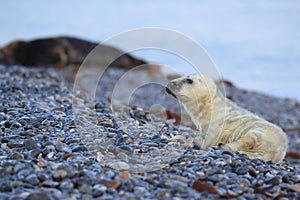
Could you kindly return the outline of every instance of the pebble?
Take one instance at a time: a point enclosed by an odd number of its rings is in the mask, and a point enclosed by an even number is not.
[[[40,182],[38,178],[35,174],[31,174],[29,175],[24,179],[27,181],[27,182],[33,185],[38,185]]]
[[[7,148],[7,143],[2,143],[1,146],[2,149],[6,150]]]
[[[149,147],[158,147],[158,144],[156,143],[150,142],[146,142],[141,144]]]
[[[265,180],[265,183],[268,184],[277,185],[281,183],[282,181],[282,177],[278,175],[279,176],[275,176]]]
[[[120,161],[115,161],[117,162],[113,162],[109,163],[109,164],[108,166],[116,170],[128,170],[130,169],[130,165],[129,167],[128,163]]]
[[[300,170],[297,161],[292,163],[284,161],[279,164],[274,164],[255,159],[248,159],[237,153],[213,149],[203,150],[197,145],[188,144],[195,131],[185,127],[178,126],[173,123],[160,120],[138,107],[128,108],[132,116],[120,116],[122,124],[127,127],[118,127],[107,101],[97,100],[96,105],[97,126],[84,129],[86,123],[90,123],[91,118],[86,119],[82,116],[91,114],[89,109],[82,106],[83,115],[79,116],[81,124],[74,118],[72,106],[72,86],[60,79],[56,71],[24,68],[20,66],[12,66],[8,68],[0,67],[0,139],[1,143],[0,154],[0,199],[132,199],[233,199],[280,198],[276,195],[284,194],[286,199],[299,199]],[[113,71],[110,77],[104,80],[110,83],[118,75],[122,75],[121,71]],[[297,103],[288,109],[293,110],[297,118],[300,107]],[[81,94],[79,102],[89,102],[88,98]],[[239,100],[249,106],[255,103],[249,103],[250,95],[247,99]],[[198,184],[196,190],[191,187],[197,180]],[[289,123],[297,124],[299,120],[292,119]]]
[[[24,155],[21,153],[16,152],[12,153],[9,157],[11,158],[9,159],[18,160],[24,160]]]
[[[293,176],[292,177],[293,182],[298,183],[300,183],[300,173],[298,174],[297,174]]]
[[[9,200],[10,195],[9,195],[5,193],[0,193],[0,199],[5,200]]]
[[[59,188],[64,189],[70,189],[74,188],[74,185],[70,179],[65,179],[61,181],[59,187]]]
[[[38,174],[37,172],[37,175],[40,181],[42,182],[50,179],[51,177],[52,176],[48,173],[43,172],[39,172]]]
[[[19,163],[15,165],[14,165],[13,169],[14,173],[17,173],[21,170],[27,167],[26,166],[24,163]]]
[[[36,158],[43,152],[39,149],[32,149],[34,150],[30,150],[28,153],[29,158]]]
[[[54,180],[61,180],[67,177],[68,176],[68,172],[64,170],[58,170],[54,172],[53,175],[52,174]]]
[[[226,150],[224,150],[223,152],[222,150],[222,155],[228,155],[232,157],[233,156],[235,155],[231,152]]]
[[[290,180],[289,175],[290,174],[286,173],[282,176],[282,181],[285,183],[289,183]]]
[[[249,168],[248,172],[251,176],[256,177],[257,175],[257,173],[255,169],[251,167],[252,168]]]
[[[50,180],[45,180],[45,181],[41,183],[41,186],[45,187],[54,188],[58,186],[60,184],[58,182]]]
[[[0,186],[0,192],[11,192],[12,190],[12,185],[10,181],[7,181],[3,182]]]
[[[39,147],[35,140],[31,139],[28,139],[24,141],[24,146],[26,149],[31,150],[39,148]]]
[[[72,152],[77,152],[88,151],[88,149],[84,146],[76,146],[72,148]]]
[[[248,167],[239,167],[236,169],[236,173],[239,175],[243,175],[245,174],[249,171]]]
[[[117,147],[119,148],[117,149],[123,150],[129,152],[133,152],[133,148],[129,145],[121,145]]]
[[[49,194],[45,193],[35,193],[28,195],[26,199],[27,200],[52,200],[51,196]]]
[[[101,184],[97,184],[93,186],[93,189],[98,191],[102,193],[104,193],[107,189],[107,187],[105,185]]]
[[[60,142],[58,142],[55,146],[56,151],[60,152],[71,153],[72,152],[70,148],[69,148],[67,144]]]
[[[150,192],[148,192],[146,188],[145,190],[145,188],[140,186],[136,186],[136,188],[135,186],[133,190],[134,192],[134,193],[138,195],[140,197],[142,197],[148,194]]]
[[[24,185],[22,181],[13,181],[12,183],[12,187],[16,188],[19,187],[23,186]],[[0,199],[1,199],[1,198],[0,197]]]

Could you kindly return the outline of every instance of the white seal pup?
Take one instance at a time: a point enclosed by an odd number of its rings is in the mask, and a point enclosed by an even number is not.
[[[200,136],[195,138],[195,142],[202,146],[200,148],[206,148],[216,146],[222,149],[227,150],[234,151],[246,154],[250,158],[258,158],[267,161],[271,161],[278,164],[285,156],[287,149],[287,138],[285,133],[277,126],[238,106],[222,95],[214,81],[208,77],[203,75],[192,75],[176,79],[169,82],[166,88],[167,92],[172,95],[180,101],[190,115],[194,123],[200,131]]]

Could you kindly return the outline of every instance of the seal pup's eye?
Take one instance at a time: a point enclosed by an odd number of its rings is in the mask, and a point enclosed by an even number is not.
[[[187,78],[186,81],[188,84],[192,84],[193,82],[193,80],[189,78]]]

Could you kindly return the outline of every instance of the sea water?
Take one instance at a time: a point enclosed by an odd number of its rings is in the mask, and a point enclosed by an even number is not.
[[[246,1],[230,0],[225,1],[219,0],[211,1],[207,0],[201,1],[196,0],[184,1],[177,0],[171,1],[154,0],[150,1],[140,1],[136,0],[130,1],[94,1],[90,0],[84,1],[77,0],[55,1],[23,1],[12,0],[1,3],[0,10],[0,46],[16,39],[34,39],[38,37],[46,37],[62,35],[69,35],[97,41],[101,41],[122,32],[144,27],[159,27],[177,31],[191,38],[204,47],[215,63],[221,75],[226,79],[230,80],[238,86],[246,89],[260,91],[274,96],[295,98],[300,100],[300,2],[293,0],[277,1],[265,0],[267,1],[253,0]],[[185,74],[194,73],[194,69],[188,63],[176,56],[163,52],[151,50],[146,50],[133,53],[150,62],[158,63],[170,66],[179,72]]]

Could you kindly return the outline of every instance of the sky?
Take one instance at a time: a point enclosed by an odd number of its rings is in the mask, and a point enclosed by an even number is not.
[[[39,1],[35,0],[21,1],[13,0],[7,1],[1,0],[0,13],[0,47],[16,39],[28,40],[37,38],[64,35],[69,35],[100,42],[120,33],[134,29],[146,27],[154,27],[165,28],[179,32],[192,39],[202,46],[213,60],[223,77],[234,82],[237,86],[251,90],[260,91],[274,96],[300,99],[300,2],[295,0],[278,1],[264,0],[253,0],[245,1],[231,0],[225,1],[217,0],[211,1],[207,0],[203,1],[192,0],[184,1],[177,0],[171,1],[158,0],[148,1],[124,1],[118,0],[114,1],[70,0],[60,1],[56,0],[50,1]],[[181,73],[188,74],[194,72],[186,63],[176,56],[156,51],[141,51],[134,54],[148,61],[162,64],[173,67]]]

